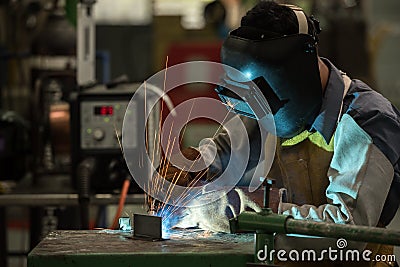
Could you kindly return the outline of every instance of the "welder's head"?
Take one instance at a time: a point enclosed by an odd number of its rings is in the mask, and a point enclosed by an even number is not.
[[[222,46],[221,53],[222,63],[240,70],[244,74],[239,77],[228,71],[224,79],[241,83],[252,81],[258,86],[268,102],[275,121],[276,135],[285,138],[291,138],[299,133],[312,123],[321,107],[322,97],[322,91],[318,63],[317,48],[318,34],[320,30],[318,22],[314,19],[309,17],[298,7],[278,4],[270,1],[261,1],[242,18],[240,27],[232,31]],[[216,89],[224,103],[228,99],[233,99],[232,95],[226,94],[226,88],[220,87]],[[251,108],[245,112],[237,111],[241,114],[249,113],[250,117],[257,118],[251,115]],[[245,103],[245,99],[240,99]]]

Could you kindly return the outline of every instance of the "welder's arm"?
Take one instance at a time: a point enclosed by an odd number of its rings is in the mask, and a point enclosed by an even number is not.
[[[202,151],[202,155],[205,159],[206,162],[212,162],[207,173],[207,179],[211,180],[217,177],[225,171],[230,159],[231,149],[231,145],[228,133],[224,130],[211,140],[215,143],[215,147],[213,146],[204,145],[198,148],[198,149]],[[239,116],[243,123],[246,129],[250,148],[250,153],[249,158],[241,158],[242,154],[238,153],[236,159],[241,160],[243,162],[248,162],[244,175],[238,185],[246,184],[245,180],[251,178],[260,156],[261,142],[260,131],[258,127],[257,121],[243,116]],[[233,173],[229,175],[237,175],[237,173]],[[234,131],[231,135],[235,135]],[[240,151],[240,147],[236,149]],[[232,165],[236,165],[233,161]]]
[[[175,184],[182,186],[189,186],[196,180],[200,180],[205,173],[193,172],[184,171],[174,165],[166,159],[163,159],[158,169],[159,174],[167,180]],[[192,147],[188,147],[181,151],[184,157],[191,161],[193,161],[199,158],[200,154],[198,150]]]
[[[220,175],[224,171],[230,160],[231,147],[229,136],[227,132],[224,130],[214,138],[208,138],[216,144],[213,146],[206,144],[197,148],[189,147],[182,150],[182,154],[189,160],[194,161],[200,157],[200,151],[205,162],[212,162],[208,168],[201,172],[189,172],[183,171],[169,162],[168,160],[161,160],[161,163],[158,169],[159,174],[169,181],[175,180],[175,183],[182,186],[188,186],[193,180],[212,180]],[[259,131],[257,123],[255,120],[245,117],[240,116],[247,131],[250,148],[250,160],[247,158],[242,160],[245,162],[249,162],[245,174],[252,171],[258,162],[261,144]],[[240,160],[240,153],[237,158]],[[237,173],[232,173],[232,175],[237,175]],[[179,176],[178,180],[175,178]]]
[[[280,203],[279,209],[279,213],[292,216],[297,219],[301,219],[317,221],[354,224],[372,226],[376,226],[378,222],[393,179],[394,173],[393,167],[391,163],[383,153],[373,144],[372,139],[365,131],[361,129],[353,119],[349,115],[344,115],[336,130],[334,144],[334,153],[328,173],[328,177],[330,183],[326,190],[327,204],[319,206],[305,205],[300,206],[289,203]]]

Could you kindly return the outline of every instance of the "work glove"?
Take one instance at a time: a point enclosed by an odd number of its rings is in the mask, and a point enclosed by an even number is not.
[[[181,228],[187,228],[198,227],[202,229],[217,232],[230,232],[229,219],[234,218],[244,211],[249,211],[260,212],[263,206],[264,189],[260,189],[250,193],[246,187],[236,187],[227,193],[224,191],[216,191],[204,194],[193,200],[193,207],[185,208],[185,211],[180,213],[179,222],[174,226]],[[269,207],[276,213],[280,197],[282,197],[282,190],[273,187],[270,192],[269,203]],[[217,196],[217,200],[204,205],[195,206],[196,201],[201,201],[202,198],[209,198],[212,194]]]
[[[247,190],[237,187],[227,193],[224,191],[214,191],[198,197],[193,201],[194,207],[187,207],[184,214],[180,219],[176,226],[180,228],[187,228],[198,227],[204,230],[207,230],[215,232],[223,232],[230,233],[229,220],[230,219],[237,216],[244,211],[253,211],[258,212],[262,210],[256,198],[262,202],[262,196],[263,192],[257,192],[257,194],[250,195]],[[207,204],[198,206],[195,206],[196,201],[200,201],[203,197],[210,198],[210,195],[218,195],[214,196],[217,200]]]

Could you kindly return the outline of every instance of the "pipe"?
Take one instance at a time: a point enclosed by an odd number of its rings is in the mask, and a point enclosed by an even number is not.
[[[96,162],[95,158],[87,158],[80,163],[77,170],[78,184],[78,195],[80,207],[80,222],[82,230],[89,230],[89,218],[90,196],[90,183],[91,177],[95,168]]]
[[[328,223],[293,219],[289,216],[279,215],[274,213],[268,209],[265,209],[259,213],[251,212],[243,212],[236,218],[230,220],[231,232],[246,231],[262,231],[271,234],[277,233],[292,234],[298,234],[323,237],[342,238],[349,240],[361,242],[368,242],[400,246],[400,231],[390,230],[383,228],[355,225]]]
[[[324,237],[343,238],[354,241],[376,243],[400,246],[400,231],[389,230],[384,228],[370,227],[366,226],[339,224],[297,220],[290,218],[286,221],[286,229],[287,233],[312,235]]]

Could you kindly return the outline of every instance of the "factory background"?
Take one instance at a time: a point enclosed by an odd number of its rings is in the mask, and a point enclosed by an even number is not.
[[[10,266],[26,266],[26,254],[50,231],[56,229],[79,229],[79,215],[76,179],[70,170],[80,165],[83,155],[102,160],[107,169],[98,171],[98,182],[91,185],[97,196],[90,207],[89,228],[109,228],[117,210],[119,193],[124,181],[123,160],[118,147],[96,147],[91,143],[82,149],[76,138],[82,130],[70,126],[71,121],[78,125],[81,119],[69,115],[74,108],[74,101],[92,100],[91,96],[79,96],[70,100],[77,87],[77,16],[77,0],[0,0],[0,233],[0,266],[6,262]],[[241,16],[258,1],[255,0],[98,0],[93,5],[93,19],[95,23],[95,75],[97,85],[107,84],[109,89],[129,83],[141,83],[157,72],[168,66],[195,60],[219,61],[219,48],[229,31],[239,25]],[[400,2],[396,0],[293,0],[288,2],[300,6],[309,14],[314,14],[320,21],[323,30],[320,36],[320,55],[328,58],[353,78],[359,78],[384,95],[400,108],[400,49]],[[213,135],[219,125],[206,119],[190,122],[182,139],[182,146],[195,146],[202,138]],[[204,96],[217,97],[211,85],[192,84],[175,90],[170,96],[175,105],[191,97]],[[140,189],[131,184],[124,210],[119,212],[130,217],[133,212],[145,210]],[[107,95],[98,101],[99,116],[117,112],[114,105],[112,111],[105,103]],[[85,130],[91,137],[103,140],[104,132],[89,127]],[[110,96],[113,101],[126,101],[126,95],[117,90]],[[400,222],[395,220],[391,227],[398,229]]]

